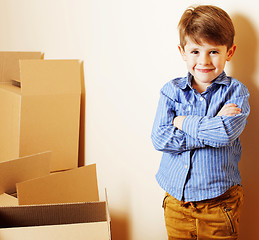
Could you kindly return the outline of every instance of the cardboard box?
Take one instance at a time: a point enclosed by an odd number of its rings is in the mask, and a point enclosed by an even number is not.
[[[48,239],[53,240],[59,239],[66,240],[110,240],[110,221],[106,202],[89,202],[87,203],[56,204],[48,205],[15,206],[0,207],[0,240],[15,240],[19,239],[34,240],[44,240]]]
[[[76,60],[53,60],[33,59],[19,60],[20,53],[5,53],[4,63],[0,63],[3,72],[5,73],[0,82],[0,109],[1,113],[0,124],[0,161],[12,159],[51,150],[52,154],[52,159],[50,167],[51,172],[75,168],[78,166],[78,153],[81,89],[80,63]],[[18,74],[7,74],[14,69],[7,65],[11,63],[15,66],[14,71],[15,73],[18,65],[19,67]],[[7,61],[6,59],[12,59]]]
[[[35,240],[33,239],[42,240],[48,239],[53,240],[59,239],[70,240],[78,239],[76,240],[111,240],[110,225],[110,218],[106,198],[106,201],[99,201],[99,197],[97,185],[96,170],[96,165],[94,164],[75,169],[53,174],[46,176],[24,181],[17,184],[19,200],[5,193],[0,195],[0,240],[16,240],[18,239]],[[47,204],[27,205],[18,205],[18,201],[24,203],[34,202],[35,198],[40,189],[41,193]],[[64,187],[74,183],[74,189],[67,187],[67,194]],[[64,203],[64,197],[71,203]],[[32,200],[27,198],[27,194],[32,197]],[[3,165],[3,163],[0,163],[0,172]],[[18,164],[10,161],[9,164]],[[0,181],[0,188],[3,183]],[[44,202],[41,196],[41,203]],[[38,189],[34,188],[38,185]],[[87,201],[91,199],[92,202]]]
[[[14,87],[10,87],[10,93],[5,93],[0,92],[0,107],[1,111],[0,126],[0,161],[3,161],[20,157],[19,156],[19,128],[20,110],[19,112],[20,104],[20,89]],[[4,84],[8,86],[12,84],[12,79],[19,79],[20,77],[19,59],[41,59],[42,55],[40,52],[0,52],[0,87]]]
[[[0,52],[0,82],[12,82],[10,81],[17,79],[17,81],[20,77],[20,75],[19,60],[24,59],[43,59],[43,54],[40,52]]]

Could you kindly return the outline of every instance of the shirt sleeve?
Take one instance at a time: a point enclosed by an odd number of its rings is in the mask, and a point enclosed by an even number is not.
[[[194,149],[199,148],[206,147],[199,139],[195,138],[180,130],[173,126],[173,120],[175,116],[175,112],[172,110],[172,106],[175,102],[162,91],[161,93],[156,115],[152,131],[151,138],[154,146],[156,150],[160,151],[173,153],[178,154],[185,151]]]
[[[213,147],[221,147],[231,145],[240,135],[244,129],[247,122],[247,118],[249,114],[250,110],[248,99],[249,97],[249,93],[247,89],[243,85],[235,91],[238,91],[230,97],[228,101],[224,104],[231,103],[237,104],[238,107],[241,108],[241,113],[235,116],[217,116],[213,117],[203,116],[188,116],[184,119],[182,128],[185,133],[189,135],[193,138],[201,142],[206,145]]]

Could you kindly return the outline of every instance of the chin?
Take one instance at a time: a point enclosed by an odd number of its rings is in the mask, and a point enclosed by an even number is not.
[[[195,79],[199,82],[204,84],[208,84],[212,83],[215,78],[209,77],[194,76]]]

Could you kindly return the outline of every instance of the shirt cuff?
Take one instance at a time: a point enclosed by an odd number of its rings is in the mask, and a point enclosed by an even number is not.
[[[193,138],[196,139],[198,135],[198,129],[200,121],[203,118],[200,116],[194,116],[188,115],[190,116],[186,116],[184,120],[183,119],[182,129],[185,133],[189,135]]]

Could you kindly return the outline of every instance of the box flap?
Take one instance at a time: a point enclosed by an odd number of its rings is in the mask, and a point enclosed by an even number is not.
[[[12,80],[13,79],[18,79],[20,78],[19,67],[19,60],[22,59],[39,59],[43,58],[41,52],[0,52],[0,82],[8,82]]]
[[[37,154],[16,159],[3,162],[0,163],[0,193],[12,193],[16,192],[16,183],[43,176],[50,174],[50,156],[51,152],[46,152]]]
[[[99,201],[99,196],[97,183],[96,168],[96,164],[85,166],[71,170],[55,173],[49,176],[44,177],[23,182],[17,184],[17,190],[18,200],[20,205],[43,204],[61,203],[74,202],[78,202]]]
[[[0,195],[0,206],[18,206],[18,200],[17,198],[5,193],[1,194]]]
[[[22,97],[21,109],[20,132],[20,149],[19,156],[25,156],[49,150],[52,152],[51,167],[50,165],[51,171],[55,171],[71,169],[78,167],[78,150],[79,128],[80,102],[80,95],[51,95],[47,96],[43,95],[27,95]]]
[[[77,60],[20,60],[20,66],[21,84],[22,94],[28,95],[63,94],[81,94],[81,77],[80,62]]]
[[[19,227],[36,226],[49,225],[70,224],[75,223],[98,222],[107,222],[106,209],[106,202],[92,202],[90,203],[67,203],[63,204],[41,205],[20,206],[8,207],[0,207],[0,228]]]

